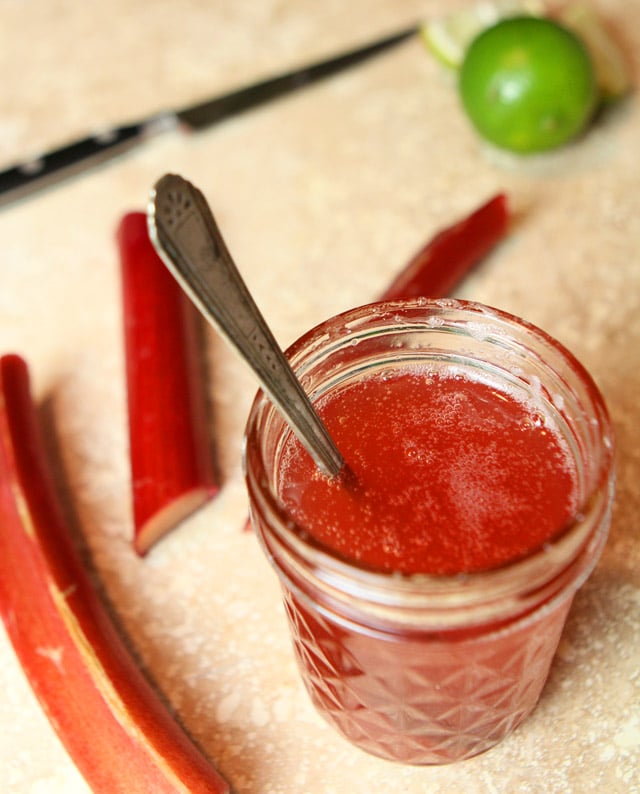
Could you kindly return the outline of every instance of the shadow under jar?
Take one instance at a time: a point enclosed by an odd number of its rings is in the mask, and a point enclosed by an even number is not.
[[[459,301],[419,299],[411,302],[383,303],[356,308],[323,323],[303,336],[287,353],[311,401],[318,405],[362,380],[388,380],[409,370],[426,381],[454,378],[462,396],[469,383],[489,386],[498,400],[507,394],[553,432],[566,454],[573,480],[571,510],[563,524],[552,528],[542,542],[490,566],[438,572],[403,569],[400,547],[397,569],[363,558],[354,539],[337,545],[314,533],[313,521],[304,521],[283,496],[289,489],[291,431],[262,392],[256,396],[245,431],[244,464],[253,526],[281,582],[299,670],[317,710],[351,742],[374,755],[409,764],[444,764],[485,752],[508,734],[534,709],[546,679],[574,594],[590,574],[601,553],[608,532],[614,487],[612,430],[604,402],[589,374],[565,348],[539,329],[518,318],[479,304]],[[446,522],[422,528],[428,534],[447,536]],[[402,441],[402,416],[394,415],[396,437]],[[340,422],[367,422],[349,416],[347,407]],[[424,494],[434,485],[425,477]],[[544,473],[535,487],[545,489]],[[352,488],[348,480],[334,487]],[[396,467],[390,453],[387,466]],[[455,431],[465,434],[464,422]]]

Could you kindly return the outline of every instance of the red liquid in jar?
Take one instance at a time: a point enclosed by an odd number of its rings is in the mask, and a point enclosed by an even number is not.
[[[575,510],[576,477],[569,453],[549,417],[509,393],[484,382],[445,373],[405,370],[386,377],[372,376],[333,390],[316,405],[355,477],[356,486],[321,475],[293,435],[286,440],[280,467],[281,498],[292,515],[313,536],[346,558],[382,571],[442,574],[490,569],[535,551],[568,525]],[[550,608],[511,623],[486,624],[453,631],[379,631],[376,627],[343,620],[329,609],[311,607],[304,582],[296,579],[296,589],[285,588],[285,604],[293,633],[295,650],[304,682],[315,706],[343,735],[368,752],[405,763],[438,764],[463,759],[484,751],[508,734],[534,707],[544,683],[572,599],[567,595]]]
[[[411,573],[449,574],[490,569],[530,554],[567,527],[576,508],[576,474],[571,458],[550,417],[521,399],[486,382],[448,373],[430,373],[416,369],[368,377],[331,391],[315,405],[357,481],[354,487],[321,474],[295,437],[290,436],[285,445],[280,472],[281,498],[294,518],[314,537],[347,558],[375,569]]]
[[[359,747],[381,757],[411,764],[439,764],[465,759],[491,748],[531,714],[542,690],[576,589],[599,555],[608,520],[605,480],[593,494],[606,500],[581,509],[590,477],[611,464],[604,446],[607,421],[599,416],[598,396],[576,364],[534,330],[512,318],[514,337],[496,335],[492,319],[487,337],[474,336],[469,345],[487,364],[467,356],[464,316],[479,320],[474,307],[437,305],[427,331],[413,328],[418,307],[410,305],[391,320],[363,306],[347,319],[359,322],[354,338],[340,339],[344,318],[328,323],[328,344],[316,337],[298,353],[311,390],[325,388],[315,403],[354,475],[332,480],[321,474],[272,406],[261,399],[247,431],[247,477],[254,526],[280,579],[297,661],[305,685],[319,712],[342,734]],[[500,369],[503,362],[517,360],[539,372],[540,382],[522,383]],[[558,389],[553,406],[544,400],[547,388]],[[449,332],[463,335],[441,337],[439,317]],[[396,574],[435,573],[431,579]],[[345,565],[320,552],[329,548]],[[413,363],[402,357],[415,349]],[[550,548],[528,563],[529,555]],[[583,400],[585,387],[595,401]],[[593,541],[583,545],[585,530]],[[277,500],[271,492],[274,475]]]

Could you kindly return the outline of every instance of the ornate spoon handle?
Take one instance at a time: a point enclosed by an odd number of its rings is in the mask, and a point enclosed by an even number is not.
[[[334,477],[344,467],[344,461],[277,343],[241,277],[225,243],[204,196],[196,187],[178,175],[167,174],[157,182],[151,196],[148,212],[149,233],[159,255],[203,314],[237,351],[253,370],[265,391],[322,470]]]

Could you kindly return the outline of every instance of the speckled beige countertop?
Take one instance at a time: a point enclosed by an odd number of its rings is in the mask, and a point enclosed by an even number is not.
[[[30,364],[35,392],[58,436],[63,457],[65,487],[108,597],[146,670],[238,794],[498,794],[621,793],[640,792],[640,105],[637,94],[602,120],[585,139],[561,152],[519,163],[484,151],[460,114],[453,86],[416,40],[351,72],[194,136],[169,132],[92,172],[0,211],[0,352],[20,352]],[[195,181],[208,196],[246,278],[283,345],[326,316],[373,298],[424,241],[498,190],[507,190],[522,214],[512,233],[458,293],[515,312],[542,326],[571,348],[593,373],[608,402],[618,433],[619,486],[610,542],[596,571],[576,599],[548,684],[535,714],[495,750],[459,765],[423,769],[399,766],[367,756],[336,736],[313,711],[297,677],[276,581],[252,534],[242,531],[247,505],[240,469],[241,435],[256,383],[212,331],[207,338],[215,444],[224,484],[219,497],[140,560],[132,552],[118,262],[113,233],[124,211],[143,208],[152,183],[170,169]],[[0,0],[0,167],[103,126],[195,100],[280,69],[344,48],[463,3],[408,0],[226,0],[73,2],[69,0]],[[0,790],[5,794],[80,794],[86,787],[39,708],[0,629]],[[602,0],[598,5],[618,24],[639,75],[640,1]]]

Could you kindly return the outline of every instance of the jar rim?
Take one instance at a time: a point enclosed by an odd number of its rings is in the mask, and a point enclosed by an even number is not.
[[[608,524],[601,516],[609,513],[614,480],[613,463],[613,430],[604,399],[588,371],[568,349],[544,330],[517,315],[470,300],[418,298],[404,301],[376,302],[352,308],[318,324],[305,333],[285,351],[295,370],[304,357],[342,339],[347,331],[353,335],[374,316],[377,323],[401,326],[417,323],[424,327],[438,327],[446,316],[452,317],[475,333],[490,331],[498,336],[506,329],[519,332],[536,339],[548,353],[552,352],[585,388],[602,435],[609,442],[604,445],[597,479],[577,511],[581,518],[558,532],[543,548],[490,569],[457,574],[402,574],[379,569],[345,556],[313,536],[288,513],[281,503],[269,477],[258,439],[261,423],[277,410],[260,389],[255,396],[247,422],[243,446],[243,466],[250,495],[260,509],[277,518],[280,528],[280,539],[286,543],[293,557],[312,557],[337,587],[348,586],[347,579],[358,589],[371,587],[377,590],[382,601],[413,596],[419,591],[418,601],[423,597],[432,599],[436,594],[443,605],[456,606],[460,601],[461,582],[467,595],[482,590],[497,601],[511,592],[514,578],[527,578],[532,591],[544,586],[574,563],[576,558],[594,534],[594,528],[582,519],[597,512],[603,528],[598,539],[597,557],[606,537]]]

